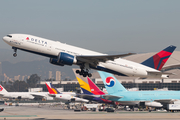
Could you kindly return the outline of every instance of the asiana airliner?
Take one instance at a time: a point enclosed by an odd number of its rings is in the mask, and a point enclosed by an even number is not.
[[[132,53],[116,55],[109,55],[89,50],[59,42],[60,41],[54,41],[34,36],[26,34],[10,34],[8,35],[3,37],[3,40],[14,49],[14,53],[13,56],[16,57],[17,55],[17,49],[29,52],[40,55],[45,56],[50,58],[50,63],[56,65],[62,66],[66,65],[70,65],[70,66],[74,64],[80,66],[81,70],[77,70],[76,73],[77,73],[84,76],[84,77],[88,76],[90,77],[92,76],[89,70],[92,69],[109,72],[117,75],[124,76],[134,77],[147,78],[151,77],[152,78],[168,78],[169,74],[170,73],[163,73],[160,71],[163,66],[171,55],[175,49],[176,47],[172,45],[166,48],[148,59],[141,63],[142,64],[123,59],[121,58],[130,55],[134,54]]]

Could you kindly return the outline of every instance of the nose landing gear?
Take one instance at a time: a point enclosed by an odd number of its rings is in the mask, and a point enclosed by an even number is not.
[[[17,48],[13,47],[11,48],[14,49],[15,54],[14,52],[13,56],[16,57],[17,55]]]

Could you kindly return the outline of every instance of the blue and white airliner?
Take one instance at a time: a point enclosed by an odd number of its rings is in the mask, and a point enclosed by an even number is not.
[[[126,88],[111,74],[106,72],[100,71],[97,72],[100,74],[101,78],[102,79],[106,89],[108,93],[109,94],[103,95],[100,97],[106,99],[113,101],[120,102],[121,104],[128,105],[138,105],[143,104],[147,106],[162,107],[164,106],[165,108],[167,105],[168,104],[172,104],[180,100],[180,91],[130,91],[126,90]]]
[[[123,76],[137,77],[142,78],[149,78],[147,77],[156,78],[168,78],[169,74],[170,73],[163,73],[160,71],[163,66],[171,55],[173,51],[174,51],[176,47],[171,45],[150,58],[141,63],[141,64],[123,59],[120,57],[126,57],[124,56],[132,55],[132,53],[117,55],[109,55],[89,50],[62,43],[58,41],[54,41],[34,36],[26,34],[10,34],[3,37],[3,40],[14,49],[14,53],[13,56],[16,57],[17,55],[17,49],[29,52],[40,55],[45,56],[50,58],[50,63],[61,66],[67,65],[71,65],[70,66],[74,64],[80,66],[81,70],[77,70],[76,72],[81,75],[85,77],[87,76],[91,77],[91,73],[89,73],[89,69],[94,69],[111,73]]]

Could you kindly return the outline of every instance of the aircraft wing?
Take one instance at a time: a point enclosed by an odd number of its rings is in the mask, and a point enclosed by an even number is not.
[[[45,95],[38,93],[32,93],[30,94],[36,98],[39,98],[40,99],[45,97]]]
[[[135,54],[136,53],[130,53],[126,54],[114,55],[102,55],[90,56],[86,56],[82,55],[84,56],[80,55],[76,56],[76,59],[80,61],[80,62],[84,62],[89,63],[93,65],[96,65],[100,62],[105,62],[109,60],[113,60],[117,58],[123,57]]]
[[[123,98],[123,96],[119,96],[109,95],[101,95],[101,98],[107,99],[108,100],[117,101],[122,98]]]
[[[89,99],[88,98],[90,99],[95,98],[96,98],[96,97],[105,99],[110,100],[116,101],[124,96],[120,96],[108,95],[95,95],[83,94],[79,94],[76,96],[80,97]]]
[[[159,102],[163,104],[172,104],[176,101],[178,100],[174,99],[162,99],[164,100],[158,99],[160,100],[155,100],[153,101]]]
[[[85,98],[89,99],[87,98],[91,99],[96,97],[100,97],[100,95],[95,95],[83,94],[78,94],[76,96],[81,98]]]

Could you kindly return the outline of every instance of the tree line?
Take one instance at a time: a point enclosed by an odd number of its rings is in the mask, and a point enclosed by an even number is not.
[[[1,80],[1,84],[7,91],[12,92],[27,92],[28,90],[28,88],[32,88],[39,87],[37,86],[40,81],[40,76],[39,76],[36,74],[32,74],[29,79],[26,79],[26,81],[15,80],[14,82],[10,82],[6,83],[8,82],[2,82]]]
[[[15,80],[14,82],[8,81],[10,82],[2,82],[1,80],[1,85],[9,92],[27,92],[29,88],[33,88],[40,87],[40,83],[41,79],[40,76],[39,76],[36,74],[32,74],[29,79],[26,79],[26,81]],[[46,80],[42,80],[45,81],[55,81],[55,79],[44,79]],[[62,81],[71,81],[71,79],[68,79],[66,78]]]

